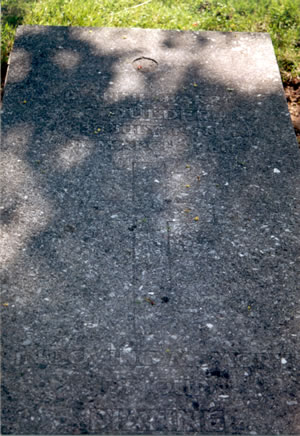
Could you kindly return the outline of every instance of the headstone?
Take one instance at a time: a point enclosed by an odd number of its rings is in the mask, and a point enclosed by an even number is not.
[[[269,34],[171,31],[135,29],[20,26],[11,57],[2,113],[2,339],[3,386],[2,403],[2,434],[216,434],[300,434],[300,408],[299,179],[300,159]]]

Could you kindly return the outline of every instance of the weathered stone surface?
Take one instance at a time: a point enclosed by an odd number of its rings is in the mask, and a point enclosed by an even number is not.
[[[2,434],[159,433],[300,434],[300,381],[299,204],[299,179],[300,159],[270,38],[265,34],[25,26],[18,28],[5,91],[2,119],[2,293],[3,363]]]

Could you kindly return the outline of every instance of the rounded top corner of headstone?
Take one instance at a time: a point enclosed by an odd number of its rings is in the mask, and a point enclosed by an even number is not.
[[[140,56],[132,61],[132,64],[135,70],[142,73],[152,72],[157,68],[158,64],[158,63],[155,59],[148,57],[144,56]]]

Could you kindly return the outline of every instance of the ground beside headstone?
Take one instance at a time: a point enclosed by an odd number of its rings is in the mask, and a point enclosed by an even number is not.
[[[159,30],[22,26],[18,29],[9,68],[2,113],[2,304],[2,434],[147,434],[151,433],[300,434],[300,399],[299,186],[300,158],[270,38],[267,34],[163,31]]]

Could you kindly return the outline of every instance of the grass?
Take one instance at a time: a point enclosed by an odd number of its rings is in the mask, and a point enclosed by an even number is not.
[[[16,26],[20,24],[83,26],[130,27],[155,28],[189,30],[249,31],[254,32],[269,32],[273,42],[283,81],[300,75],[300,0],[114,0],[2,0],[2,38],[1,65],[4,72],[13,43]]]

